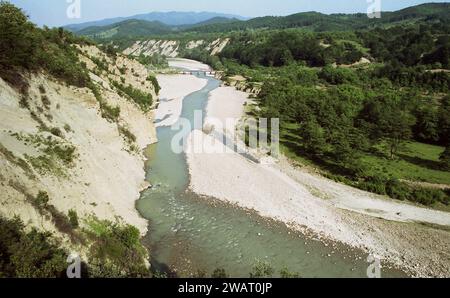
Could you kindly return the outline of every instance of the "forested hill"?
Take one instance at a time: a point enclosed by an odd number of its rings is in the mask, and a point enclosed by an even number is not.
[[[450,3],[430,3],[404,9],[396,12],[383,12],[381,18],[368,18],[366,13],[350,14],[334,14],[328,15],[315,12],[304,12],[282,17],[270,16],[260,17],[244,21],[237,18],[225,17],[215,17],[199,22],[189,22],[185,20],[186,24],[171,25],[158,21],[151,21],[144,19],[130,19],[118,21],[111,24],[85,27],[76,34],[100,40],[110,39],[131,38],[165,35],[175,33],[181,34],[186,33],[228,33],[234,31],[241,31],[257,29],[276,29],[299,28],[316,32],[335,31],[346,31],[368,29],[379,27],[384,28],[402,24],[427,23],[448,23],[450,19]]]
[[[126,20],[119,23],[114,24],[106,26],[102,26],[88,27],[76,33],[79,35],[88,36],[88,37],[100,39],[117,38],[126,38],[143,36],[156,34],[155,35],[167,34],[172,32],[172,28],[169,26],[157,21],[131,20]]]
[[[315,12],[307,12],[294,14],[283,17],[279,17],[269,16],[256,18],[246,21],[236,21],[231,23],[221,24],[213,24],[198,26],[189,29],[190,31],[205,32],[225,32],[252,29],[260,29],[264,28],[273,29],[299,28],[300,27],[317,31],[336,31],[358,29],[364,29],[379,26],[383,26],[394,25],[404,23],[413,23],[421,21],[432,22],[448,22],[450,19],[450,3],[429,3],[408,8],[394,12],[383,12],[381,18],[377,19],[369,19],[365,13],[351,14],[334,14],[328,15]]]
[[[171,12],[154,12],[136,15],[128,17],[120,17],[90,22],[68,25],[64,28],[73,32],[77,32],[90,27],[98,27],[107,26],[129,20],[140,20],[152,22],[156,21],[171,26],[175,26],[199,24],[204,22],[208,22],[208,20],[213,20],[217,18],[221,19],[238,20],[248,19],[241,16],[228,14],[209,12],[180,12],[175,11]]]

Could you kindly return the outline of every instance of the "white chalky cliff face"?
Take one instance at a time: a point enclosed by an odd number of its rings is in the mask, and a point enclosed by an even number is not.
[[[0,215],[10,218],[18,215],[26,224],[42,230],[54,232],[57,237],[67,240],[65,235],[57,227],[52,219],[41,214],[32,201],[41,191],[48,194],[49,204],[54,206],[58,212],[67,215],[69,210],[75,210],[81,219],[93,215],[100,219],[123,222],[137,227],[143,236],[147,230],[147,221],[140,217],[135,208],[135,202],[139,197],[142,190],[149,184],[145,182],[144,158],[141,152],[147,145],[157,141],[152,111],[143,112],[132,100],[116,90],[110,83],[114,80],[121,81],[151,95],[156,102],[156,96],[153,85],[146,80],[149,74],[145,67],[134,61],[121,56],[114,58],[109,57],[95,47],[81,47],[80,59],[85,62],[95,85],[107,105],[120,108],[120,115],[116,121],[109,121],[102,116],[98,100],[90,89],[67,86],[44,74],[34,75],[29,80],[29,88],[26,107],[22,103],[24,95],[12,88],[4,81],[0,79],[0,178]],[[110,69],[98,72],[93,59],[105,60]],[[71,161],[58,158],[57,150],[67,150],[71,148]],[[134,136],[134,140],[124,137],[124,131]]]
[[[134,44],[123,51],[123,54],[127,55],[140,56],[140,55],[151,56],[155,54],[159,54],[167,57],[174,58],[178,57],[180,53],[184,50],[190,50],[197,49],[202,50],[212,55],[216,55],[222,52],[229,43],[230,39],[228,38],[223,39],[219,38],[209,42],[204,40],[192,40],[185,43],[181,43],[180,41],[170,40],[154,40],[136,41]]]

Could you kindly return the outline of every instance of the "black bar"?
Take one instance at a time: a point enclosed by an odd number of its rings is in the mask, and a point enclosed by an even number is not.
[[[64,294],[77,295],[81,297],[91,297],[96,291],[104,297],[108,293],[119,295],[127,298],[133,293],[143,293],[143,297],[259,297],[312,297],[329,293],[333,298],[339,295],[364,297],[370,293],[382,296],[396,294],[404,296],[406,292],[424,289],[429,293],[434,290],[438,291],[440,286],[444,292],[449,284],[449,280],[445,279],[81,279],[77,280],[35,279],[0,279],[0,288],[6,293],[10,290],[14,291],[15,296],[20,296],[21,291],[32,290],[34,296],[40,292],[46,295],[59,293],[59,297]]]

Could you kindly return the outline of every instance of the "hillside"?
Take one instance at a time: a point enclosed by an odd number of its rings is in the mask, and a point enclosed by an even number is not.
[[[110,25],[101,27],[89,27],[77,32],[77,34],[89,37],[95,39],[120,38],[129,38],[153,35],[158,35],[171,33],[174,30],[170,27],[160,22],[155,21],[149,22],[151,21],[135,20],[133,19]]]
[[[0,44],[10,46],[0,48],[0,112],[2,119],[0,126],[0,220],[1,276],[34,277],[56,277],[64,275],[69,252],[77,252],[88,265],[89,276],[105,277],[132,276],[148,276],[148,252],[140,243],[139,237],[147,232],[147,221],[140,217],[135,208],[135,201],[149,184],[145,182],[143,148],[157,140],[151,110],[155,103],[156,87],[149,78],[151,74],[139,63],[109,50],[107,54],[98,48],[62,30],[39,29],[29,22],[20,10],[9,4],[0,3]],[[9,249],[15,245],[31,249],[34,253]],[[34,242],[26,244],[27,238],[39,234]],[[22,252],[24,261],[20,263],[13,262]],[[46,247],[58,247],[51,252],[46,251]],[[23,236],[14,239],[11,233]],[[52,262],[51,267],[46,267],[47,262]]]
[[[114,18],[91,22],[69,25],[65,26],[65,29],[75,32],[82,30],[89,27],[97,27],[106,26],[129,20],[140,20],[152,22],[156,21],[171,26],[191,25],[208,21],[209,20],[217,18],[222,19],[237,19],[242,20],[246,18],[240,16],[228,14],[209,12],[150,12],[152,13],[135,15],[128,17],[124,17]]]
[[[159,18],[148,18],[142,17],[131,20],[122,21],[107,25],[85,27],[76,34],[100,40],[114,39],[115,40],[164,36],[171,34],[183,35],[202,34],[221,34],[239,31],[254,30],[278,30],[295,28],[318,32],[339,31],[364,30],[375,28],[386,28],[402,24],[425,23],[429,24],[440,23],[447,23],[450,19],[450,3],[430,3],[404,9],[394,12],[383,12],[381,19],[369,19],[366,14],[332,14],[328,15],[316,12],[304,12],[282,17],[268,16],[255,18],[248,20],[242,20],[242,18],[226,16],[216,16],[203,20],[199,17],[194,17],[188,22],[189,15],[182,15],[179,22],[172,21],[171,24],[177,23],[179,25],[168,25]],[[148,21],[158,19],[158,21]]]
[[[381,19],[369,19],[366,14],[334,14],[328,15],[315,12],[306,12],[294,14],[283,17],[276,17],[270,16],[251,19],[247,21],[240,21],[224,24],[212,24],[194,27],[189,29],[190,31],[203,32],[226,32],[253,29],[275,29],[298,28],[303,28],[315,31],[344,31],[356,29],[365,29],[377,26],[390,26],[406,22],[412,23],[421,21],[430,22],[440,21],[445,22],[450,19],[450,3],[430,3],[408,8],[394,12],[383,12]]]

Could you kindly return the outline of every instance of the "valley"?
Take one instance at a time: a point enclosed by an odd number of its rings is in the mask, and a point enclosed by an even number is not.
[[[86,277],[180,278],[275,277],[289,278],[310,277],[368,277],[371,262],[380,260],[382,277],[450,277],[450,26],[450,3],[428,3],[384,13],[380,19],[371,19],[362,13],[346,14],[310,12],[249,18],[234,14],[197,12],[155,12],[51,28],[34,26],[22,10],[7,2],[0,2],[0,216],[0,277],[64,277],[68,255],[80,256]],[[269,119],[269,125],[255,124],[251,119]],[[279,146],[279,152],[268,152],[270,146]]]

